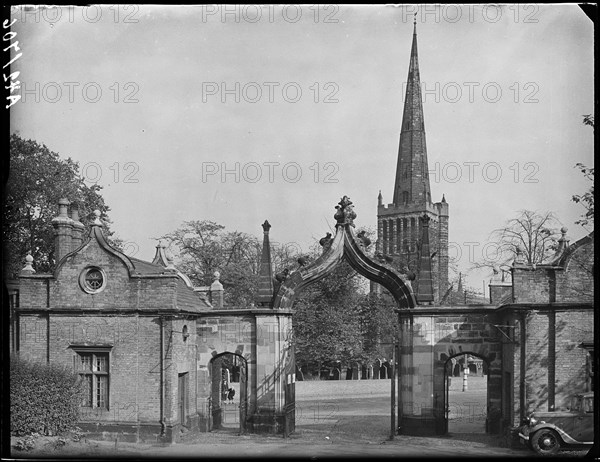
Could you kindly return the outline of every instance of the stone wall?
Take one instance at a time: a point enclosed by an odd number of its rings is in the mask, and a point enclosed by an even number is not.
[[[449,314],[442,308],[433,308],[429,310],[419,309],[412,310],[413,314],[401,315],[400,385],[400,419],[401,433],[421,435],[445,433],[445,372],[447,362],[456,357],[468,353],[483,359],[487,365],[488,377],[488,406],[495,411],[488,415],[488,429],[492,432],[500,431],[499,413],[502,403],[502,341],[496,327],[492,324],[497,322],[492,309],[487,308],[464,310]]]

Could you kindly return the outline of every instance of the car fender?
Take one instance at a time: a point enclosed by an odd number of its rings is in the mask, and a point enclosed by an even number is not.
[[[538,431],[547,428],[551,429],[557,432],[561,437],[563,441],[567,444],[579,445],[586,444],[592,444],[591,442],[587,443],[578,441],[572,437],[559,427],[551,423],[542,423],[544,424],[539,424],[532,428],[529,433],[529,437]]]

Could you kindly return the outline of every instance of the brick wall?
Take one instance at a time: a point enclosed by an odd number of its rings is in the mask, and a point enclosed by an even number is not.
[[[48,308],[49,288],[51,277],[47,275],[29,275],[27,276],[21,276],[19,282],[20,282],[19,289],[20,307],[41,308]]]
[[[534,269],[530,267],[521,266],[517,266],[513,268],[512,274],[514,290],[514,303],[548,303],[550,300],[550,289],[548,271],[553,271],[541,267]]]
[[[579,346],[583,342],[593,342],[593,309],[573,308],[563,310],[551,309],[547,310],[533,311],[527,316],[527,340],[525,345],[526,365],[525,377],[526,383],[526,401],[527,413],[537,409],[547,410],[553,399],[555,408],[564,407],[570,394],[586,390],[587,375],[586,366],[587,351]]]
[[[594,315],[593,310],[579,310],[557,311],[556,316],[556,351],[555,355],[556,391],[556,406],[566,406],[568,396],[573,393],[586,391],[587,379],[587,351],[579,346],[584,342],[592,342],[594,338]]]
[[[556,295],[557,301],[568,302],[593,302],[594,294],[593,266],[594,250],[594,244],[592,239],[591,243],[585,245],[577,248],[567,260],[564,271],[557,271],[556,278]]]
[[[78,253],[71,257],[59,268],[55,279],[50,279],[49,301],[53,308],[110,309],[150,309],[175,307],[176,303],[175,292],[177,288],[179,278],[175,275],[147,277],[129,277],[128,269],[120,259],[104,250],[95,239],[91,239],[89,243]],[[105,271],[107,280],[105,289],[98,294],[89,294],[83,291],[79,282],[80,275],[91,263]],[[22,302],[22,307],[33,307],[28,299]]]
[[[526,337],[525,348],[526,360],[525,385],[526,405],[527,409],[542,409],[542,406],[547,405],[548,399],[548,343],[549,321],[547,312],[536,311],[532,311],[528,316],[526,320]]]

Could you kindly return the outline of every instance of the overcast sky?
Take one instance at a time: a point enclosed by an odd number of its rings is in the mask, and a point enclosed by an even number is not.
[[[450,206],[450,241],[462,272],[470,268],[469,246],[477,259],[491,232],[522,209],[554,212],[568,229],[571,243],[588,232],[574,223],[585,210],[571,201],[572,195],[585,192],[590,185],[573,166],[578,162],[593,166],[593,130],[582,124],[582,115],[593,113],[593,22],[575,5],[529,5],[497,6],[448,6],[207,6],[199,7],[121,6],[12,11],[21,55],[11,68],[20,72],[22,98],[10,109],[11,129],[79,162],[88,184],[100,183],[117,236],[131,243],[127,250],[142,259],[152,259],[157,238],[189,220],[212,220],[228,228],[261,236],[265,218],[272,224],[271,240],[295,243],[305,250],[334,226],[334,207],[345,194],[355,203],[356,225],[376,228],[377,196],[380,189],[385,203],[391,202],[413,27],[413,12],[417,12],[418,46],[432,196],[438,202],[444,194]],[[485,273],[471,272],[467,283],[480,290]]]

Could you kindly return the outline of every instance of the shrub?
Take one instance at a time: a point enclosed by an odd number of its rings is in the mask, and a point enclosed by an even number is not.
[[[23,360],[17,357],[12,357],[10,363],[10,399],[11,415],[10,420],[11,434],[19,436],[36,432],[45,435],[55,435],[71,429],[77,423],[79,416],[79,406],[81,402],[81,389],[78,375],[72,371],[60,366],[36,363]]]

